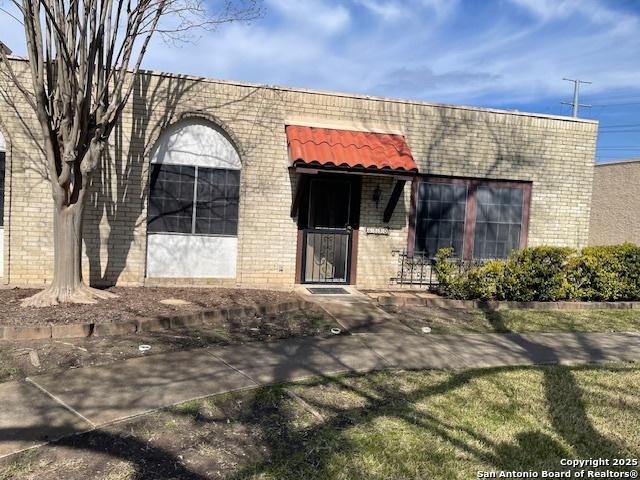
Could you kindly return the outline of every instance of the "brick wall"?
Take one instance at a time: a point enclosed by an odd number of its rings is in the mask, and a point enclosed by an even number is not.
[[[110,149],[93,181],[94,190],[86,220],[86,275],[95,283],[143,284],[145,276],[146,218],[148,163],[154,144],[165,127],[185,116],[200,116],[215,122],[233,136],[244,162],[242,171],[237,280],[224,285],[266,286],[288,288],[294,284],[297,229],[295,221],[289,217],[296,179],[288,170],[289,163],[284,125],[311,120],[343,128],[403,132],[422,173],[457,176],[533,181],[533,189],[529,233],[529,245],[547,244],[580,247],[587,243],[593,166],[597,124],[590,122],[513,112],[435,105],[423,103],[222,82],[182,76],[149,73],[139,76],[132,98],[110,143]],[[12,149],[8,153],[7,192],[6,211],[9,234],[5,236],[5,283],[20,285],[41,285],[50,279],[52,262],[51,216],[52,208],[35,117],[12,86],[0,74],[0,125]],[[365,226],[383,226],[382,214],[393,185],[390,178],[363,178],[357,284],[361,287],[387,286],[396,272],[397,260],[390,251],[406,248],[410,191],[408,182],[389,225],[389,236],[366,235]],[[372,200],[372,193],[377,184],[383,192],[378,207]],[[24,70],[27,63],[15,60],[15,68]],[[215,279],[188,283],[220,284]]]
[[[640,160],[624,161],[597,165],[594,169],[593,194],[591,211],[589,245],[608,245],[629,242],[640,244],[640,224],[639,220],[640,204]]]

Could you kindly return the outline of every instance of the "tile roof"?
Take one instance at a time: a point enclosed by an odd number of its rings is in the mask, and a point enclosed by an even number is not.
[[[316,165],[391,171],[416,172],[417,166],[403,136],[399,135],[302,126],[288,125],[286,131],[291,161],[293,165]]]

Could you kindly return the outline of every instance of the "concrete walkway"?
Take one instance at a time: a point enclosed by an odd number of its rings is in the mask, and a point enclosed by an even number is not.
[[[310,295],[299,292],[307,301],[315,303],[329,314],[346,331],[353,334],[370,333],[398,333],[411,334],[415,332],[378,307],[376,303],[369,297],[356,291],[352,291],[349,295]]]
[[[419,336],[400,332],[388,331],[382,334],[344,335],[326,339],[313,337],[274,342],[217,347],[144,356],[110,365],[69,370],[61,374],[49,374],[32,377],[23,382],[0,383],[0,458],[65,436],[89,430],[177,403],[211,395],[315,376],[344,372],[368,371],[386,368],[425,369],[486,367],[551,363],[582,363],[612,360],[640,360],[640,334],[627,333],[541,334],[513,335],[487,334],[454,336],[450,335]]]

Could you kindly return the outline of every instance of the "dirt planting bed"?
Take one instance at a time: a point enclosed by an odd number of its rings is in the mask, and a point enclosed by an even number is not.
[[[187,314],[212,309],[223,308],[248,307],[298,301],[294,293],[266,290],[205,288],[130,287],[117,287],[108,289],[118,297],[89,305],[61,305],[53,307],[38,308],[21,306],[21,300],[38,292],[34,289],[0,289],[0,326],[61,325],[83,323],[108,323],[133,321],[162,316],[170,316],[183,313]],[[175,299],[187,302],[176,305],[162,304],[161,300]]]
[[[248,342],[266,342],[286,338],[310,336],[331,336],[331,328],[339,326],[332,319],[316,306],[302,310],[273,314],[257,315],[218,320],[209,324],[191,328],[151,332],[140,332],[127,335],[66,339],[56,339],[17,341],[0,341],[0,383],[13,380],[18,380],[38,374],[62,371],[74,368],[110,364],[128,359],[179,350],[184,350],[219,345],[241,344]],[[139,350],[139,345],[149,345],[151,349],[144,353]]]

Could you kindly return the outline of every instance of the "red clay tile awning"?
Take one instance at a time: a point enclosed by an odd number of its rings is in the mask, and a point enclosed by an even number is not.
[[[399,135],[302,126],[288,125],[286,131],[291,161],[294,166],[311,166],[334,167],[352,169],[363,169],[378,172],[417,173],[417,166],[403,136]]]

